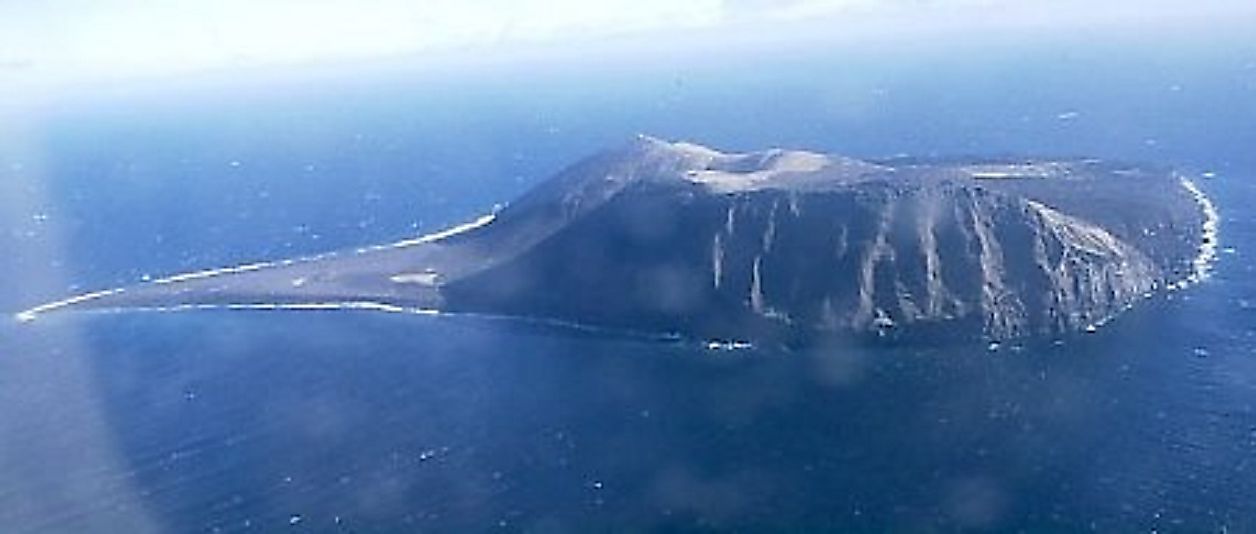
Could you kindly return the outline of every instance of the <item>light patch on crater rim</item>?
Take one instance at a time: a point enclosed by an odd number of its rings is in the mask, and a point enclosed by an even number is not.
[[[435,272],[423,272],[421,273],[401,273],[390,277],[390,281],[399,284],[415,284],[427,286],[435,286],[439,279],[439,274]]]

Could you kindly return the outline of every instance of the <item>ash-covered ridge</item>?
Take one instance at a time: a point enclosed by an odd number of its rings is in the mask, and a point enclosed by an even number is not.
[[[1140,300],[1203,278],[1216,245],[1216,214],[1210,202],[1192,182],[1170,171],[1081,159],[928,162],[907,159],[875,162],[790,149],[731,155],[691,143],[671,143],[643,136],[628,144],[581,161],[491,216],[453,232],[346,253],[175,276],[173,281],[99,293],[33,309],[26,318],[62,307],[300,307],[344,305],[355,309],[414,310],[508,315],[721,339],[877,334],[1003,339],[1095,329]]]

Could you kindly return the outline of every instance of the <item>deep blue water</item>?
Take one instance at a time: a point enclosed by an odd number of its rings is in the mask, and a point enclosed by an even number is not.
[[[643,132],[734,150],[788,145],[860,156],[998,154],[1087,155],[1166,164],[1218,176],[1200,181],[1223,212],[1222,254],[1214,277],[1197,288],[1141,306],[1098,333],[1049,348],[988,350],[982,346],[710,352],[693,343],[604,336],[502,320],[351,313],[264,313],[238,312],[69,314],[0,329],[0,530],[325,531],[526,529],[573,532],[611,525],[693,527],[821,526],[845,529],[1009,529],[1245,531],[1256,529],[1256,215],[1256,46],[1199,42],[1181,49],[1086,43],[870,54],[850,49],[705,62],[677,59],[616,69],[523,64],[482,71],[432,73],[400,67],[328,78],[293,76],[263,83],[214,81],[63,96],[0,130],[1,249],[0,311],[14,311],[78,291],[133,283],[141,277],[395,240],[471,218],[519,193],[575,159]]]

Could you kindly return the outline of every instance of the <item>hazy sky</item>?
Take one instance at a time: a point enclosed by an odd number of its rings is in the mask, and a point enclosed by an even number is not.
[[[0,80],[65,79],[169,73],[237,65],[282,64],[410,54],[468,48],[489,51],[522,43],[560,43],[622,35],[701,30],[714,34],[795,23],[832,19],[834,28],[900,20],[913,24],[938,20],[963,21],[975,25],[993,25],[1011,19],[1057,25],[1102,17],[1116,21],[1201,15],[1225,17],[1250,16],[1256,9],[1254,0],[1197,0],[1185,3],[1160,0],[487,0],[185,0],[0,0]]]

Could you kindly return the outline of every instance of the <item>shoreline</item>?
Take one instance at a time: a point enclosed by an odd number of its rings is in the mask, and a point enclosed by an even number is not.
[[[1164,288],[1165,292],[1172,293],[1202,282],[1210,277],[1216,260],[1219,247],[1219,234],[1220,216],[1215,204],[1209,196],[1192,180],[1185,176],[1179,176],[1179,183],[1191,196],[1203,216],[1201,227],[1200,243],[1197,254],[1190,262],[1191,270],[1186,276],[1176,281],[1168,281]],[[1119,311],[1091,323],[1084,328],[1084,332],[1093,333],[1119,317],[1122,313],[1131,310],[1136,303],[1130,301]],[[1150,299],[1160,293],[1154,289],[1143,295],[1141,300]]]

